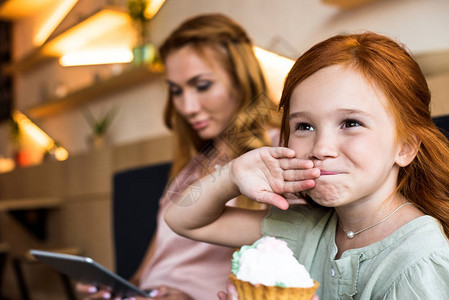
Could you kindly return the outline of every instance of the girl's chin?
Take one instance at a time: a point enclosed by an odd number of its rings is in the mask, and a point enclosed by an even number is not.
[[[338,202],[338,198],[332,197],[324,197],[323,195],[309,194],[308,195],[310,200],[308,200],[314,202],[317,204],[321,206],[328,207],[334,207],[338,206],[339,200]]]

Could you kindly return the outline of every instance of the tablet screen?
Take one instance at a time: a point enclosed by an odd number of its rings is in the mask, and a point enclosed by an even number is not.
[[[53,252],[37,250],[30,250],[30,252],[35,258],[62,273],[77,281],[90,284],[97,286],[105,286],[109,287],[114,295],[126,298],[126,297],[137,296],[149,297],[148,293],[138,288],[127,281],[127,280],[112,272],[88,257],[64,254]]]

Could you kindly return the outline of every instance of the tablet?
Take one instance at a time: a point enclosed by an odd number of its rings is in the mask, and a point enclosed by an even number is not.
[[[135,296],[150,297],[148,293],[138,288],[130,283],[125,279],[107,269],[90,258],[80,256],[64,254],[53,252],[37,250],[30,250],[30,254],[34,256],[38,260],[50,266],[60,272],[67,275],[71,278],[77,281],[90,284],[97,286],[106,286],[111,288],[113,295],[125,298]]]

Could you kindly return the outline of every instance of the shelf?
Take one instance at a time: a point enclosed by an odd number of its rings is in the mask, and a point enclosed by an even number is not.
[[[25,210],[46,209],[59,208],[61,205],[61,199],[57,198],[28,198],[24,199],[4,199],[0,201],[0,212],[14,211],[19,210]]]
[[[18,61],[5,65],[2,70],[2,74],[9,75],[29,70],[31,68],[49,60],[57,58],[56,56],[50,56],[45,54],[42,48],[38,48],[40,49],[36,49],[28,55]]]
[[[377,1],[379,0],[323,0],[321,1],[325,4],[333,5],[337,6],[342,9],[350,9],[358,7],[366,4],[372,2]]]
[[[60,198],[48,197],[44,197],[40,198],[29,198],[5,199],[0,201],[0,212],[7,212],[10,214],[19,222],[32,234],[37,238],[41,240],[45,240],[47,233],[47,214],[48,210],[60,208],[62,206],[62,202]]]
[[[49,99],[46,103],[29,108],[25,110],[28,117],[33,118],[40,118],[59,113],[90,102],[100,100],[106,95],[115,92],[119,90],[123,90],[139,83],[145,82],[153,79],[158,78],[162,75],[162,66],[157,66],[144,65],[137,67],[132,67],[118,75],[96,82],[89,86],[72,92],[62,98]]]
[[[119,45],[131,48],[136,39],[133,28],[132,21],[127,13],[123,8],[107,6],[92,13],[73,26],[54,36],[53,35],[41,46],[35,49],[19,60],[10,63],[3,67],[2,72],[7,75],[26,71],[48,60],[57,58],[70,51],[77,50],[76,48],[87,46],[91,47],[94,46],[106,48]]]

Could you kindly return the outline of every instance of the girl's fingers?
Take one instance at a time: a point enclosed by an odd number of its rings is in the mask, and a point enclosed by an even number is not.
[[[281,168],[285,170],[294,169],[310,169],[314,167],[313,161],[309,160],[294,158],[280,158],[278,160]]]
[[[219,291],[221,292],[218,292],[217,297],[218,295],[219,300],[228,300],[227,294],[223,291]]]
[[[255,200],[260,203],[263,203],[275,206],[283,210],[284,210],[288,209],[289,205],[288,201],[283,197],[279,195],[272,192],[265,191],[261,191],[256,195],[256,199]]]
[[[298,181],[289,181],[285,182],[284,189],[285,192],[288,193],[295,193],[300,192],[311,189],[311,188],[315,187],[315,180],[311,179],[306,179],[308,180]]]
[[[296,155],[294,150],[284,147],[266,147],[266,148],[271,156],[278,159],[281,158],[294,158],[295,156]]]
[[[238,300],[238,293],[236,288],[228,279],[227,284],[227,289],[229,297],[227,298],[230,300]]]

